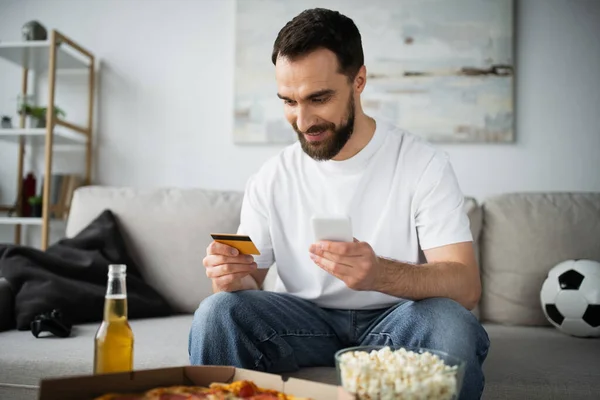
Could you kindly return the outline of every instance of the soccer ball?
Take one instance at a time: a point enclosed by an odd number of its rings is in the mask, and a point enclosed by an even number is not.
[[[570,335],[581,337],[600,337],[600,262],[588,260],[568,260],[558,264],[550,270],[541,290],[540,296],[543,311],[547,319],[560,330]]]

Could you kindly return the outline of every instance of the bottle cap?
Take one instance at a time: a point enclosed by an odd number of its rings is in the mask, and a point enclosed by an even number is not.
[[[122,264],[110,264],[109,267],[108,275],[113,275],[111,276],[120,275],[125,275],[126,273],[126,265]]]

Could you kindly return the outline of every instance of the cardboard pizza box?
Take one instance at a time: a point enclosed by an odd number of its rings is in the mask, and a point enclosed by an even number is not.
[[[161,386],[184,385],[194,385],[207,386],[214,382],[227,383],[238,380],[250,380],[260,387],[276,390],[299,397],[306,397],[315,400],[354,400],[354,396],[344,391],[341,387],[305,380],[290,378],[284,381],[281,376],[277,375],[225,366],[185,366],[158,369],[136,370],[131,372],[44,379],[40,382],[39,400],[89,400],[110,392],[125,393],[141,392]]]

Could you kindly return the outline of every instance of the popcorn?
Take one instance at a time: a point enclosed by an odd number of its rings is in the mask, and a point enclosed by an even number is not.
[[[340,355],[339,366],[343,387],[348,391],[355,394],[359,400],[437,399],[453,399],[457,394],[457,366],[447,366],[437,355],[427,352],[421,354],[403,349],[393,350],[387,346],[379,350],[368,351],[348,351]]]

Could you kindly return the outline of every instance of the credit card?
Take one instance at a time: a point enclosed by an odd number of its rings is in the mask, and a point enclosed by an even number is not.
[[[225,244],[235,248],[242,254],[253,255],[260,255],[259,251],[249,236],[245,235],[237,234],[233,234],[211,233],[211,236],[214,240],[216,242]]]

